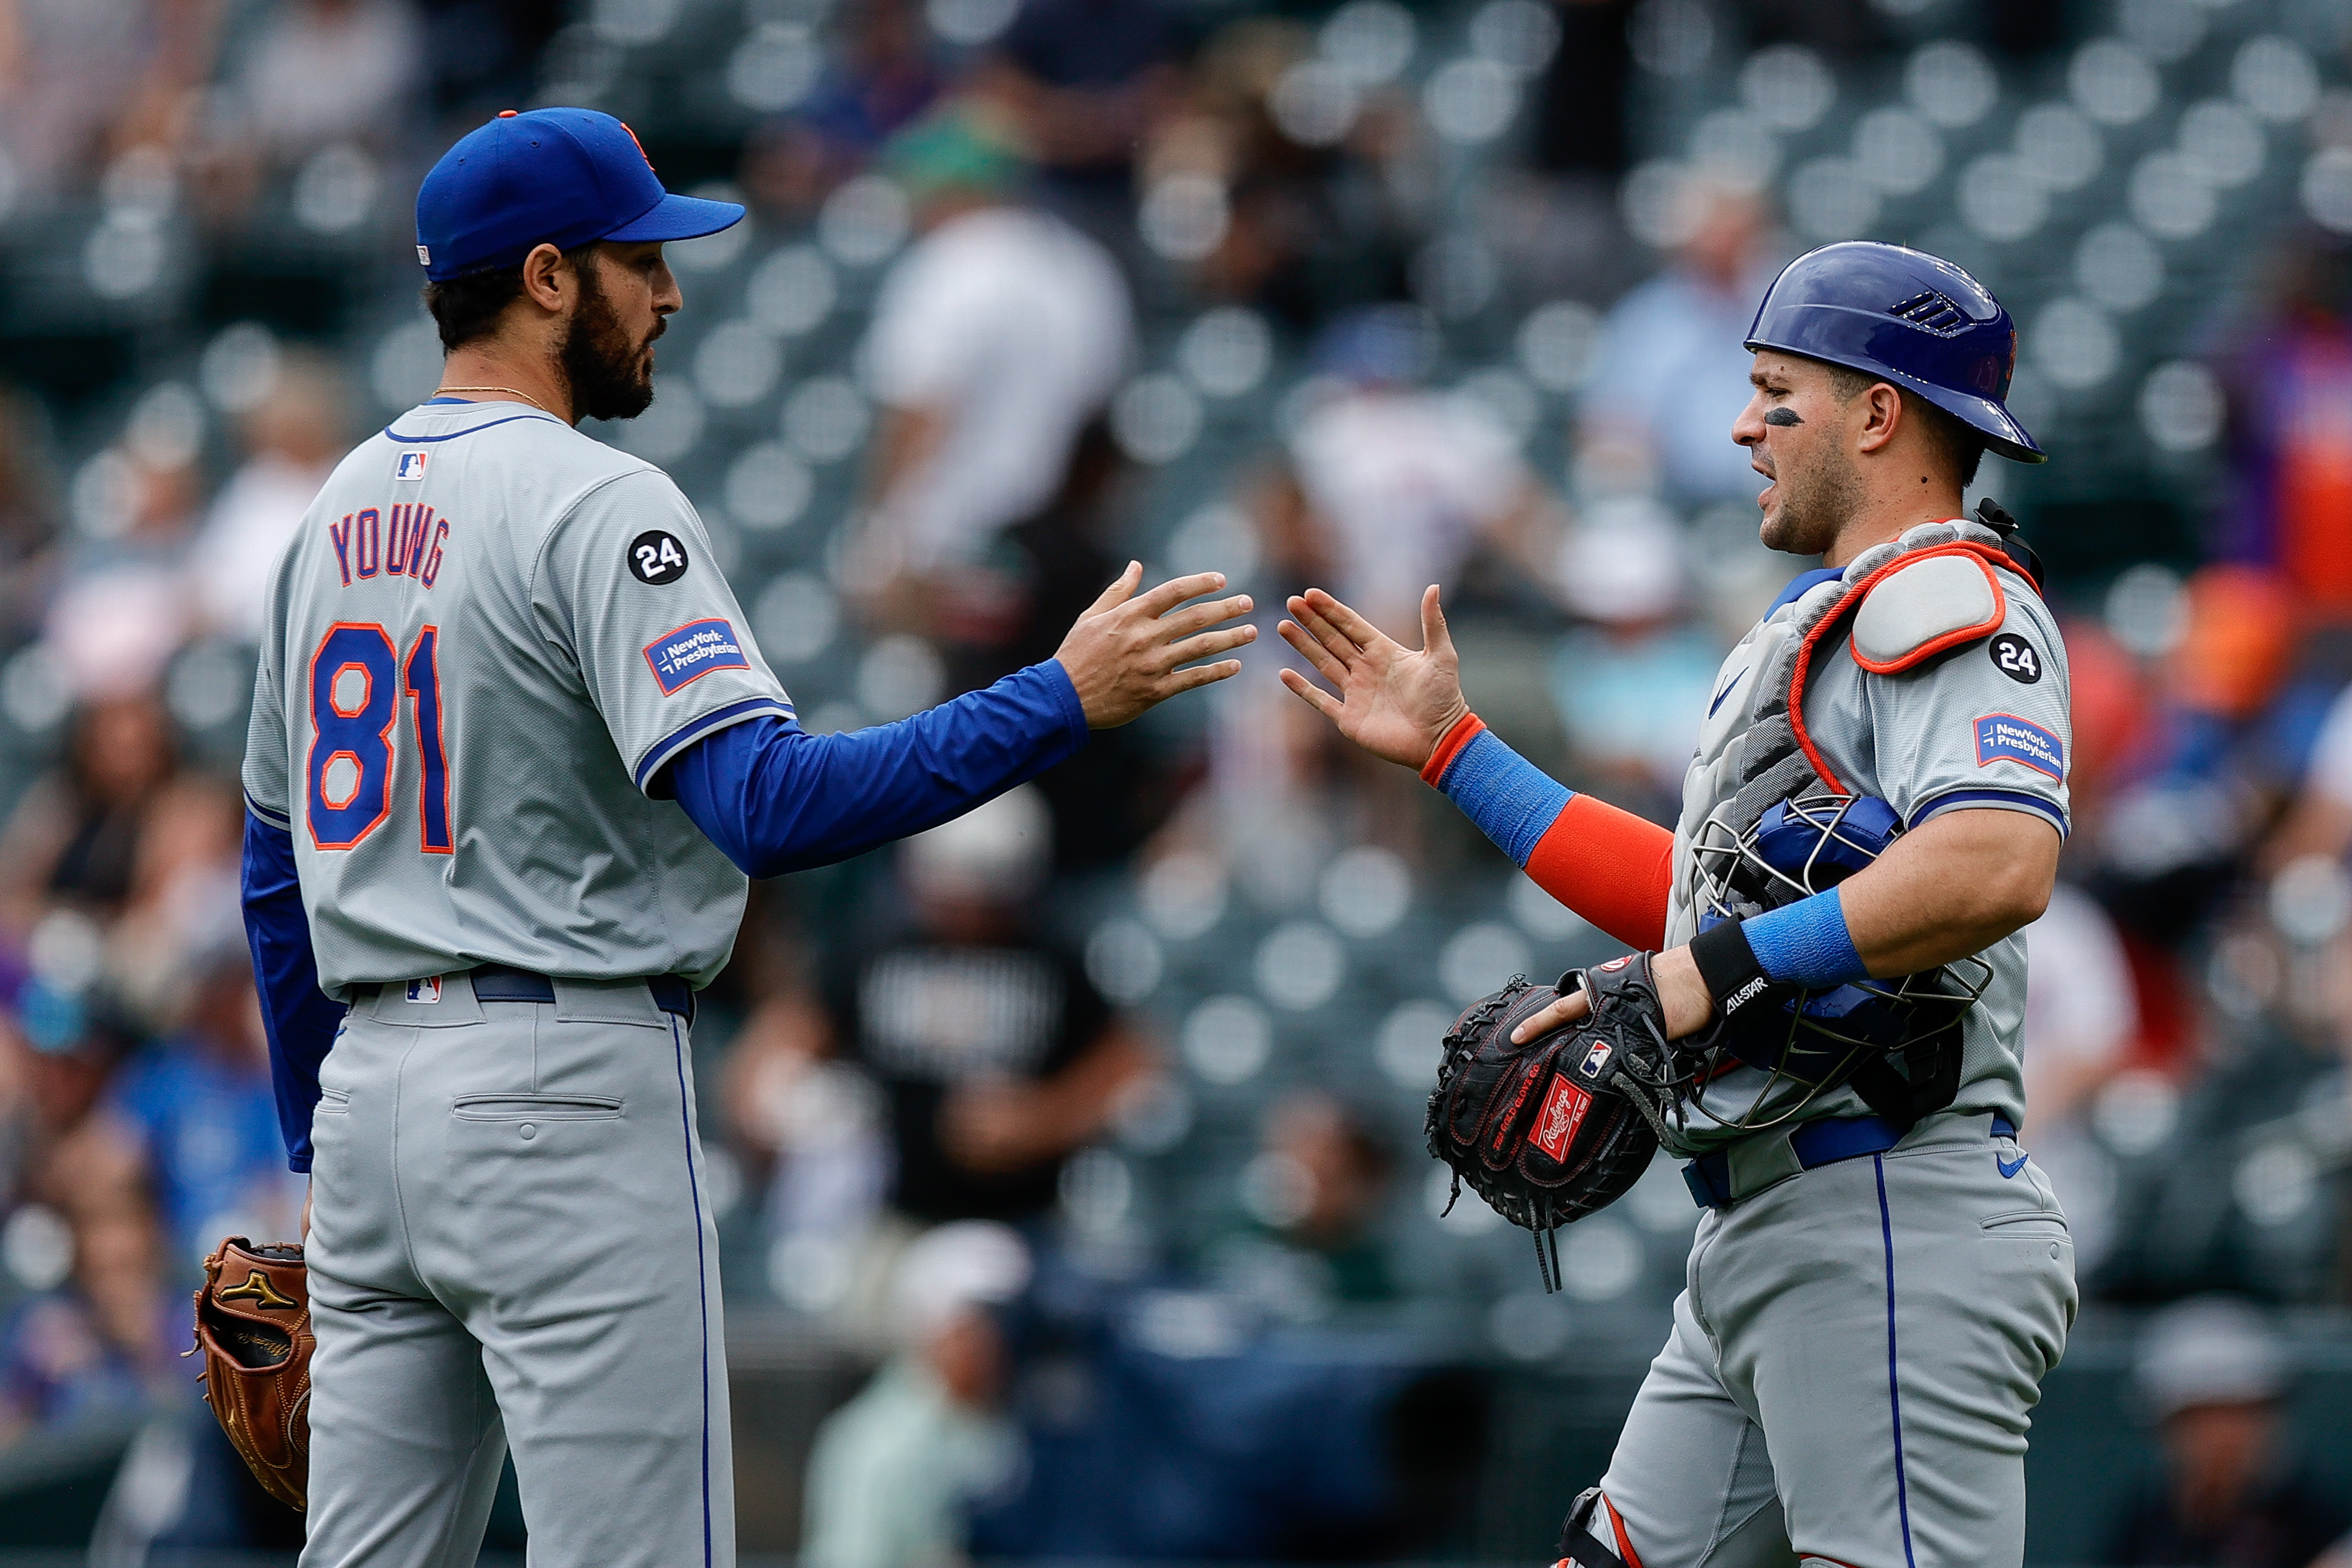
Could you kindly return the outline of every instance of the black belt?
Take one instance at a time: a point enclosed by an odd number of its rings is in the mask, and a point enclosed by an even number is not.
[[[476,999],[482,1002],[520,1002],[553,1004],[556,1000],[555,983],[550,977],[501,965],[486,965],[468,970]],[[656,1008],[691,1023],[696,1012],[696,995],[686,980],[671,974],[646,977],[644,982]],[[373,983],[352,987],[354,996],[373,996],[381,988]]]
[[[1800,1124],[1788,1138],[1801,1170],[1888,1151],[1909,1131],[1874,1114],[1857,1117],[1822,1119]],[[1702,1207],[1728,1209],[1732,1205],[1728,1152],[1718,1150],[1696,1158],[1684,1167],[1684,1176],[1696,1202]],[[2005,1116],[1994,1114],[1990,1134],[1994,1137],[2015,1136],[2015,1130]]]

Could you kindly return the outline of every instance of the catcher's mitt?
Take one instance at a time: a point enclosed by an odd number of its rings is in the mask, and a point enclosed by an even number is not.
[[[299,1511],[306,1509],[309,1436],[310,1362],[316,1345],[310,1325],[303,1249],[298,1245],[254,1246],[246,1237],[228,1237],[205,1262],[205,1281],[195,1292],[195,1344],[186,1354],[204,1354],[205,1396],[230,1441],[266,1490]]]
[[[1631,955],[1589,971],[1570,971],[1557,987],[1531,986],[1523,976],[1467,1009],[1447,1034],[1425,1126],[1430,1152],[1454,1171],[1454,1199],[1465,1183],[1500,1216],[1535,1234],[1540,1275],[1548,1292],[1560,1286],[1556,1228],[1612,1204],[1639,1179],[1659,1145],[1658,1119],[1672,1099],[1663,1081],[1670,1057],[1647,955]],[[1583,988],[1593,1008],[1586,1019],[1518,1046],[1510,1040],[1513,1029],[1568,989]]]

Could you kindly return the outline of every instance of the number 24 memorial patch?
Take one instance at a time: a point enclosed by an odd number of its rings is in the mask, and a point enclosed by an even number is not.
[[[1975,719],[1975,747],[1979,768],[1999,760],[2011,760],[2059,780],[2065,775],[2062,742],[2046,728],[2011,714],[1990,714]]]
[[[688,623],[655,640],[642,651],[665,696],[674,695],[690,682],[719,669],[748,669],[750,665],[730,622],[724,619],[711,618]]]

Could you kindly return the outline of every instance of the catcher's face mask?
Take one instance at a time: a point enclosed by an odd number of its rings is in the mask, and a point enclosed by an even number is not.
[[[1748,1132],[1786,1124],[1849,1078],[1874,1055],[1900,1061],[1909,1047],[1958,1046],[1935,1037],[1953,1032],[1990,980],[1990,966],[1973,956],[1928,971],[1815,990],[1790,988],[1775,1005],[1753,1005],[1695,1042],[1705,1053],[1685,1098],[1695,1121]],[[1904,830],[1895,811],[1883,800],[1817,790],[1772,805],[1746,833],[1730,831],[1718,815],[1710,817],[1692,841],[1702,931],[1728,919],[1749,917],[1823,892],[1874,862]],[[1750,1074],[1717,1083],[1743,1066],[1762,1073],[1760,1083]]]

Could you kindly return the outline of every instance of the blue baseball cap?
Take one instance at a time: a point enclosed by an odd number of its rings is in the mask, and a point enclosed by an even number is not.
[[[418,258],[435,282],[519,264],[540,243],[568,249],[596,240],[639,242],[687,240],[726,229],[745,216],[741,204],[667,193],[630,128],[611,115],[582,108],[546,108],[520,113],[509,110],[457,142],[435,165],[421,185],[415,212]]]

